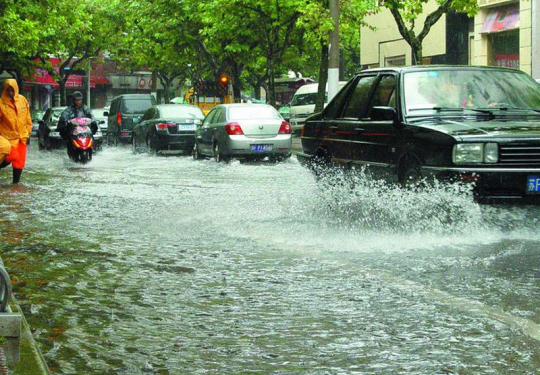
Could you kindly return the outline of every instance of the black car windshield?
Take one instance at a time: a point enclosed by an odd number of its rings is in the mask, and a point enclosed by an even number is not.
[[[472,109],[513,109],[536,110],[540,109],[540,85],[527,75],[518,71],[487,69],[483,70],[462,68],[464,69],[445,69],[414,72],[408,72],[404,74],[404,96],[407,115],[424,115],[428,113]]]
[[[204,120],[204,115],[201,109],[196,107],[187,106],[180,106],[174,105],[172,106],[164,106],[159,108],[160,113],[160,117],[165,118],[192,118]]]
[[[149,99],[127,99],[123,102],[122,113],[129,114],[143,114],[149,108],[153,105],[152,101]]]
[[[258,105],[254,106],[250,106],[234,107],[229,108],[228,116],[230,120],[238,120],[261,119],[279,119],[280,117],[279,113],[274,108],[270,106],[265,106]]]

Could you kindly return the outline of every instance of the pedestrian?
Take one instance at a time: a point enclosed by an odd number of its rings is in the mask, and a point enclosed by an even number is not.
[[[26,162],[27,147],[32,129],[32,123],[28,101],[25,97],[19,94],[19,88],[16,79],[5,79],[2,94],[0,101],[0,168],[4,168],[11,164],[13,169],[13,184],[19,184],[21,175]]]

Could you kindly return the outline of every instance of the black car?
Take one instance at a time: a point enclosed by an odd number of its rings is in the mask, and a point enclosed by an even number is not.
[[[363,168],[375,177],[408,184],[431,178],[475,183],[475,195],[483,201],[498,201],[507,200],[540,203],[540,86],[527,74],[517,70],[492,67],[438,66],[409,67],[367,70],[355,75],[322,112],[309,117],[303,129],[302,140],[303,151],[298,155],[299,160],[308,166],[337,164],[352,169]]]
[[[154,96],[150,94],[123,94],[112,99],[109,111],[105,111],[103,115],[107,117],[107,138],[108,144],[127,143],[132,143],[132,132],[133,128],[140,120],[143,114],[151,107],[157,103]]]
[[[53,107],[46,110],[43,118],[39,121],[39,125],[37,133],[38,141],[38,148],[41,150],[49,150],[57,148],[61,148],[65,146],[65,142],[60,135],[56,128],[61,114],[66,107]]]
[[[204,119],[204,114],[198,106],[179,104],[165,104],[154,106],[147,110],[139,123],[133,129],[132,143],[134,152],[136,152],[140,149],[141,145],[145,145],[147,150],[152,152],[173,151],[180,151],[186,153],[191,153],[194,144],[196,127],[201,124]]]

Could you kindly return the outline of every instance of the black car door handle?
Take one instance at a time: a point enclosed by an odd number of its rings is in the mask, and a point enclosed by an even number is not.
[[[332,130],[337,130],[340,128],[337,126],[330,126],[329,129]]]
[[[354,131],[358,132],[362,132],[366,129],[362,128],[354,128]]]

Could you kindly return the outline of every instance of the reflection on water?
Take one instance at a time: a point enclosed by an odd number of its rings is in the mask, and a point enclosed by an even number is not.
[[[491,314],[478,314],[456,302],[453,296],[480,303],[531,322],[540,322],[540,303],[529,296],[540,295],[537,271],[540,267],[537,208],[481,206],[474,203],[467,189],[459,186],[436,186],[427,191],[412,192],[374,182],[362,176],[346,177],[336,173],[320,184],[294,159],[284,163],[217,164],[212,161],[132,154],[128,148],[104,149],[85,167],[70,162],[62,151],[40,152],[32,149],[21,189],[0,183],[0,220],[1,252],[12,276],[17,296],[53,371],[64,374],[187,374],[294,373],[437,374],[460,373],[483,374],[533,374],[540,365],[539,343],[532,337]],[[0,181],[6,181],[6,172],[1,171]]]

